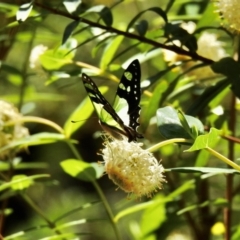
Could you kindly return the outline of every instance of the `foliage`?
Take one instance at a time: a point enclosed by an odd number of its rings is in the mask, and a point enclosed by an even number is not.
[[[237,126],[239,114],[239,58],[239,46],[235,49],[232,42],[239,44],[239,36],[228,26],[222,26],[213,2],[206,0],[125,1],[99,0],[16,1],[12,0],[0,2],[1,23],[1,99],[14,104],[21,113],[18,118],[8,118],[0,102],[0,142],[1,199],[0,239],[146,239],[193,239],[197,240],[238,239],[240,230],[238,221],[239,177],[240,166],[237,161],[240,140]],[[100,90],[110,102],[122,72],[134,59],[138,59],[141,65],[142,78],[141,85],[142,90],[139,132],[144,134],[143,145],[159,159],[165,168],[166,181],[164,188],[136,201],[134,194],[126,195],[107,178],[101,154],[102,142],[100,131],[93,108],[81,81],[81,74],[85,73],[93,78]],[[17,138],[16,128],[24,124],[31,134]]]

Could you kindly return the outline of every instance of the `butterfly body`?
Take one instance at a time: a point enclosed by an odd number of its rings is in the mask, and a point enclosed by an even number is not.
[[[118,87],[113,106],[109,103],[101,93],[96,85],[90,77],[83,73],[82,76],[83,82],[87,92],[97,113],[99,116],[99,122],[103,129],[116,139],[122,139],[124,135],[127,137],[129,142],[138,140],[136,139],[144,137],[136,131],[139,125],[138,121],[140,109],[139,105],[141,96],[140,81],[141,76],[140,67],[138,60],[134,60],[128,67],[124,72]]]

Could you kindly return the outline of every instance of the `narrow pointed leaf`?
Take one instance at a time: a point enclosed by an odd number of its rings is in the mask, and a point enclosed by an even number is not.
[[[78,25],[80,21],[78,20],[79,21],[74,21],[67,25],[64,31],[62,41],[62,46],[65,42],[66,44],[67,39],[71,36],[72,33]]]
[[[65,123],[64,126],[65,133],[67,137],[69,137],[80,128],[84,125],[85,121],[86,120],[90,117],[94,110],[94,109],[90,100],[88,96],[79,104],[79,105],[75,110],[70,116]],[[109,88],[105,87],[100,87],[99,89],[102,93],[103,94],[107,92]]]

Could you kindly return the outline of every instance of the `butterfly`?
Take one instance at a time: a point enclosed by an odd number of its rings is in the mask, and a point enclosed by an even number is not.
[[[129,142],[133,141],[137,141],[137,138],[144,138],[141,134],[137,132],[137,128],[139,124],[138,120],[141,107],[139,106],[141,94],[140,81],[141,75],[140,62],[136,59],[130,63],[130,64],[124,72],[120,82],[118,86],[114,101],[113,106],[109,103],[101,93],[98,88],[94,82],[90,77],[83,73],[82,76],[83,83],[90,99],[97,113],[99,118],[99,122],[103,129],[113,137],[117,139],[123,139],[123,136],[127,137]]]

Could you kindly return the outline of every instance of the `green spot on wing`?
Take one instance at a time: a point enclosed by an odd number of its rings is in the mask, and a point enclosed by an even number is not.
[[[125,72],[124,75],[126,78],[126,79],[130,81],[131,79],[132,81],[133,74],[130,72]]]

